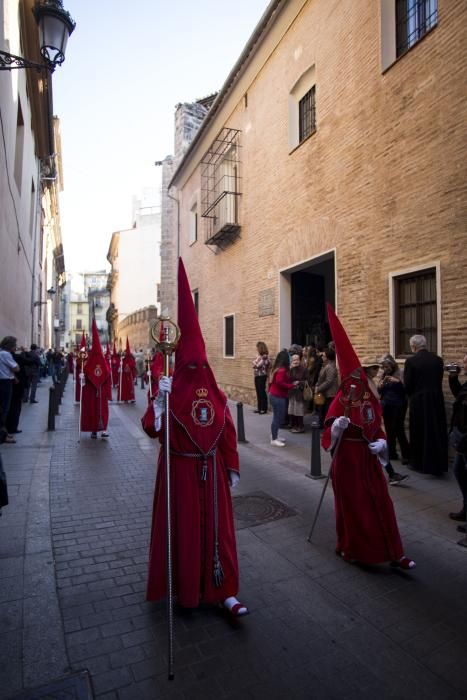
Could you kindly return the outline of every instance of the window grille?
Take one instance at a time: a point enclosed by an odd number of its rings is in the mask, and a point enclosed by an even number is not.
[[[300,143],[316,130],[316,116],[315,93],[315,85],[299,100],[299,141]]]
[[[234,317],[235,316],[232,315],[224,317],[224,353],[225,357],[234,357]]]
[[[437,351],[437,307],[436,274],[435,267],[430,269],[394,278],[395,291],[395,348],[396,356],[400,357],[410,354],[409,340],[412,335],[421,334],[426,337],[428,350]]]
[[[397,58],[406,52],[437,24],[437,0],[396,0],[396,52]]]
[[[223,128],[211,145],[201,161],[201,215],[205,221],[205,244],[223,248],[235,240],[240,233],[239,208],[239,197],[241,193],[240,155],[239,130]]]

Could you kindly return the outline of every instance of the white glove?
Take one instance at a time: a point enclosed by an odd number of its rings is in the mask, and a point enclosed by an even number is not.
[[[349,418],[345,416],[340,416],[336,418],[331,427],[331,436],[333,440],[338,439],[339,435],[349,426],[350,422]]]
[[[369,443],[368,447],[369,447],[370,452],[375,455],[378,455],[386,450],[387,447],[387,443],[385,439],[380,438],[373,442]]]
[[[229,469],[228,468],[228,473],[230,485],[231,488],[235,488],[238,484],[240,480],[240,475],[236,471]]]
[[[159,390],[157,396],[154,401],[155,421],[155,428],[158,432],[161,426],[161,418],[165,411],[165,395],[171,393],[172,385],[172,377],[162,376],[159,381]]]
[[[162,376],[159,381],[159,396],[161,393],[164,394],[169,393],[170,395],[172,388],[172,377]]]

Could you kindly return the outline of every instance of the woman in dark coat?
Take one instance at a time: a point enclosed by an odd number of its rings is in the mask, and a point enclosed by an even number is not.
[[[383,358],[381,365],[383,372],[377,384],[377,388],[381,398],[381,402],[383,410],[383,416],[387,439],[390,460],[395,460],[399,459],[396,448],[396,440],[398,440],[403,464],[409,464],[410,448],[405,432],[404,423],[407,410],[407,398],[400,371],[394,358],[389,354]]]

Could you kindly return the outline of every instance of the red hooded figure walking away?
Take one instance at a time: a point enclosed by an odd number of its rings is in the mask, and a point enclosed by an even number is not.
[[[126,349],[121,366],[122,371],[121,384],[119,384],[118,399],[120,401],[135,403],[135,393],[134,384],[136,376],[137,376],[135,359],[131,353],[128,337],[127,336],[126,345]]]
[[[84,364],[86,360],[87,354],[86,339],[83,331],[80,346],[77,353],[75,365],[75,400],[78,404],[80,402],[81,392],[81,387],[80,374],[82,373]]]
[[[113,346],[113,350],[111,356],[111,383],[113,388],[118,387],[119,383],[119,375],[120,361],[120,357],[116,349],[115,341],[114,339]]]
[[[91,438],[97,438],[97,432],[101,431],[102,438],[108,437],[107,429],[109,413],[108,404],[108,384],[110,377],[106,361],[101,348],[99,336],[95,320],[92,321],[92,346],[84,367],[85,381],[82,391],[82,406],[80,432],[91,432]]]
[[[108,399],[109,401],[113,401],[112,390],[112,376],[111,355],[110,348],[108,342],[106,345],[106,350],[104,354],[105,360],[107,365],[108,373],[108,381],[106,382]]]
[[[335,499],[337,541],[336,552],[347,561],[357,561],[369,565],[387,562],[404,569],[413,569],[416,563],[404,555],[393,504],[388,492],[388,487],[381,465],[387,463],[387,446],[385,433],[382,429],[382,409],[377,394],[376,387],[372,387],[343,327],[331,306],[328,303],[328,316],[331,332],[335,345],[342,381],[338,392],[327,412],[322,440],[323,448],[334,451],[331,476]]]
[[[170,390],[170,436],[171,508],[174,594],[180,607],[195,608],[201,600],[211,604],[221,604],[234,617],[245,615],[249,610],[237,600],[239,577],[232,505],[230,490],[239,480],[239,462],[235,429],[227,403],[226,397],[218,387],[213,373],[208,363],[205,346],[183,263],[179,258],[178,285],[178,320],[181,336],[175,352],[175,367],[173,378],[161,377],[159,381],[159,392],[155,402],[156,428],[161,443],[155,490],[151,536],[147,591],[147,599],[151,601],[162,599],[167,595],[166,573],[166,478],[164,466],[164,429],[161,419],[164,408],[164,393]]]

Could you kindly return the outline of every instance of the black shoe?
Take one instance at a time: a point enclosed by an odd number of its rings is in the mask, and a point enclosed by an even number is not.
[[[403,475],[395,472],[392,476],[389,477],[389,484],[392,485],[397,485],[408,478],[409,478],[408,475]]]
[[[456,529],[457,531],[465,534],[466,532],[467,534],[467,527],[462,525],[458,525]]]
[[[466,522],[467,518],[466,517],[466,511],[467,510],[463,509],[458,512],[453,512],[449,513],[449,516],[452,520],[460,522]]]
[[[97,439],[97,434],[96,432],[92,432],[90,437],[93,439]]]
[[[260,413],[260,411],[258,410],[254,410],[254,413]]]
[[[15,430],[10,432],[12,433],[10,434],[17,434],[22,433],[22,430]]]
[[[38,403],[38,401],[34,399],[32,400],[30,400],[30,402],[31,404],[36,403]]]

